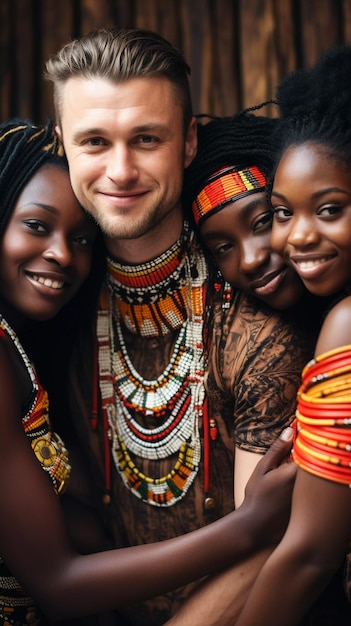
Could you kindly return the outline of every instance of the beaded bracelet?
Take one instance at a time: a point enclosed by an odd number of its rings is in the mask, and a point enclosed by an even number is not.
[[[328,462],[324,462],[320,459],[318,459],[309,454],[310,450],[307,451],[306,447],[303,449],[296,441],[293,456],[295,462],[303,469],[319,477],[343,484],[350,485],[351,482],[350,477],[350,468],[346,469]]]
[[[297,436],[294,447],[293,457],[297,464],[307,471],[318,476],[340,483],[351,485],[351,346],[347,345],[325,353],[310,361],[303,370],[302,381],[298,394],[298,404],[296,412],[297,428]]]

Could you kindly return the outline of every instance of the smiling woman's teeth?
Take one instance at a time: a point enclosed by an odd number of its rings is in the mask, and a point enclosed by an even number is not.
[[[32,279],[41,284],[54,289],[62,289],[64,285],[64,281],[52,280],[48,278],[39,277],[32,275]]]
[[[296,264],[302,269],[309,269],[325,262],[329,259],[326,258],[322,258],[317,260],[296,261]]]

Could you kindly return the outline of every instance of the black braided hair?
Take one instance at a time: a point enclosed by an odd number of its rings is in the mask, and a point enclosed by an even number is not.
[[[28,320],[20,340],[35,363],[40,380],[49,393],[50,401],[50,415],[54,428],[68,441],[75,437],[69,417],[66,395],[62,391],[68,371],[67,364],[78,333],[83,327],[90,328],[105,270],[106,253],[100,231],[93,249],[93,266],[89,277],[76,295],[53,319],[45,321]],[[68,164],[59,141],[54,133],[52,119],[44,125],[37,124],[28,119],[12,118],[0,124],[0,237],[4,232],[18,198],[29,181],[41,167],[47,164],[68,171]],[[58,202],[60,197],[60,192],[58,188]]]
[[[267,103],[263,103],[254,108],[229,117],[216,117],[205,115],[198,115],[198,152],[190,166],[185,170],[182,201],[185,215],[189,222],[194,225],[193,216],[191,206],[195,198],[206,185],[209,177],[222,167],[230,165],[240,168],[256,165],[268,176],[274,164],[273,148],[273,134],[276,124],[276,119],[252,114],[251,110],[261,109]],[[213,304],[215,300],[226,301],[225,294],[227,287],[207,248],[203,245],[203,251],[206,259],[208,271],[208,286],[206,293],[204,329],[208,330],[204,334],[204,342],[207,346],[207,340],[211,335],[214,311]],[[204,123],[200,122],[204,117],[211,121]],[[198,232],[198,237],[201,242],[201,236]],[[230,298],[234,297],[233,289]]]
[[[58,140],[54,134],[52,119],[45,125],[39,125],[27,119],[13,118],[0,124],[0,235],[3,234],[17,199],[25,186],[41,166],[47,162],[54,163],[58,166],[68,169],[66,160],[63,154]]]
[[[245,110],[241,113],[230,117],[213,117],[205,124],[198,122],[198,152],[190,166],[185,170],[183,192],[183,204],[186,215],[191,219],[191,205],[193,201],[206,184],[212,174],[222,167],[230,165],[244,167],[256,165],[267,175],[271,172],[274,163],[273,146],[273,134],[277,119],[255,115]],[[199,119],[210,116],[198,116]]]
[[[275,132],[276,146],[276,164],[283,153],[289,145],[296,145],[310,141],[322,144],[327,147],[330,157],[345,163],[351,166],[351,46],[343,45],[333,47],[319,58],[315,66],[311,69],[292,73],[283,79],[277,89],[276,100],[280,110],[280,119]]]

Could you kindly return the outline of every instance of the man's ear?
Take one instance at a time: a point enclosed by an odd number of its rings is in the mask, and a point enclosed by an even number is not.
[[[59,125],[56,125],[55,127],[55,131],[62,145],[63,141],[62,138],[62,134],[61,129]]]
[[[197,151],[197,143],[198,145],[197,136],[197,121],[195,117],[192,117],[191,121],[189,125],[186,137],[185,145],[184,168],[188,167],[191,163],[196,155]]]

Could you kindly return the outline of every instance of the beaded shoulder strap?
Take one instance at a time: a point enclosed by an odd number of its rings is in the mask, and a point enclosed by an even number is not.
[[[31,446],[42,467],[49,475],[56,493],[61,493],[66,485],[69,477],[71,467],[69,463],[67,451],[60,437],[52,430],[49,418],[49,405],[47,392],[43,389],[38,380],[35,370],[30,361],[16,334],[4,318],[0,315],[0,336],[8,336],[12,342],[22,359],[32,384],[32,399],[28,408],[25,414],[22,418],[23,427],[31,443]]]

